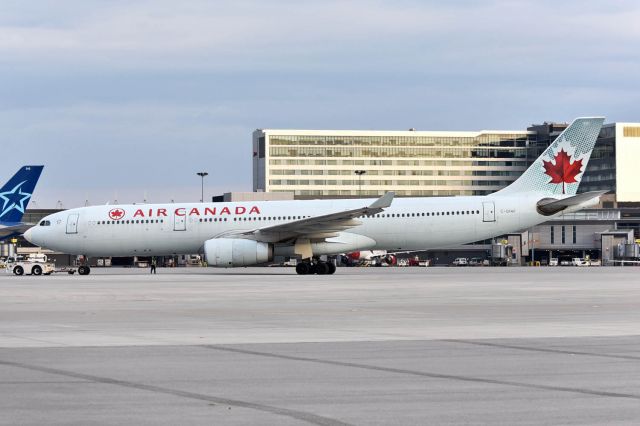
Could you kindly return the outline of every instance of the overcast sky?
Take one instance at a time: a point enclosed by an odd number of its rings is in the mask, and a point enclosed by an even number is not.
[[[579,115],[605,115],[608,121],[640,121],[640,2],[634,1],[362,1],[324,1],[86,0],[3,0],[0,12],[0,181],[6,181],[22,164],[45,164],[44,172],[30,207],[55,207],[59,199],[65,208],[110,202],[199,201],[200,194],[199,170],[207,170],[205,197],[229,191],[251,191],[251,132],[257,128],[473,130],[492,129],[523,129],[529,124],[546,120],[569,121]]]

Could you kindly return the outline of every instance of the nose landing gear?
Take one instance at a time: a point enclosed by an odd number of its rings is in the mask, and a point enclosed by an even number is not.
[[[336,266],[331,262],[324,262],[316,259],[312,260],[304,260],[296,265],[296,273],[300,275],[308,275],[312,274],[323,275],[330,275],[336,273]]]

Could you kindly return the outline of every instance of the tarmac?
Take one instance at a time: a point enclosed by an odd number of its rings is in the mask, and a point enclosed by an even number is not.
[[[250,268],[222,270],[198,268],[158,269],[157,276],[139,269],[93,269],[90,276],[17,277],[0,273],[0,425],[72,424],[251,425],[364,425],[489,424],[509,425],[568,424],[572,425],[637,424],[640,420],[640,267],[459,268],[339,268],[334,276],[297,276],[292,268]]]

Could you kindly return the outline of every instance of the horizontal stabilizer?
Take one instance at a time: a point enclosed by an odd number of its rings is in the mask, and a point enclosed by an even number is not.
[[[572,207],[576,207],[591,200],[598,198],[609,191],[598,191],[588,192],[562,199],[544,198],[537,203],[537,209],[540,214],[547,216],[558,213]]]
[[[0,240],[6,238],[10,236],[14,236],[23,234],[26,230],[35,225],[34,224],[24,223],[4,223],[0,225]]]

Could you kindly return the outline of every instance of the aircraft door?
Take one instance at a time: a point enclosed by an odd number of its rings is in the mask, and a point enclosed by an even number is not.
[[[68,234],[77,234],[79,230],[77,230],[79,214],[70,214],[67,219],[66,232]]]
[[[186,215],[179,215],[174,213],[174,231],[186,231]]]
[[[483,222],[494,222],[496,221],[495,216],[495,207],[494,202],[483,202]]]

